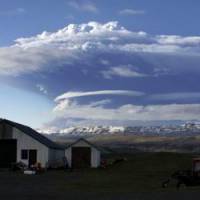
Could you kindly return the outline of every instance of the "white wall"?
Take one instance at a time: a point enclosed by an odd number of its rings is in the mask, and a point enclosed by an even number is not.
[[[83,141],[81,141],[77,143],[70,147],[65,150],[65,156],[67,159],[67,161],[70,168],[72,165],[72,147],[90,147],[91,149],[91,166],[92,168],[96,168],[100,166],[100,151],[97,149],[93,147],[87,143]]]
[[[72,148],[70,147],[71,148],[67,148],[65,151],[65,157],[67,158],[67,162],[69,167],[72,167]]]
[[[43,167],[47,167],[49,155],[49,148],[44,145],[33,138],[29,136],[21,131],[13,127],[13,139],[17,139],[17,162],[23,161],[22,162],[26,163],[24,164],[28,164],[28,160],[22,160],[21,157],[21,150],[23,149],[27,149],[31,150],[32,149],[36,149],[37,151],[37,162],[39,162],[41,163]]]
[[[92,146],[91,157],[91,167],[96,168],[100,166],[100,151],[93,147]]]

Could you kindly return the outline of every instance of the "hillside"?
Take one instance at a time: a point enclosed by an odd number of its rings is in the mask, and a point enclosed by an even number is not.
[[[113,151],[113,150],[119,152],[171,152],[196,153],[200,153],[200,136],[150,136],[144,135],[146,136],[130,135],[120,135],[117,134],[113,135],[99,135],[86,138],[93,143],[104,148],[105,149]],[[72,138],[71,137],[67,138],[57,138],[56,141],[60,143],[68,144],[76,140],[76,138]]]

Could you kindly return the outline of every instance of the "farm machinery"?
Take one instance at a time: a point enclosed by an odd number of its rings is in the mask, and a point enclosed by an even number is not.
[[[176,188],[178,189],[182,186],[190,187],[193,186],[200,186],[200,158],[194,158],[192,161],[192,169],[190,170],[180,170],[176,171],[172,174],[170,178],[169,178],[165,181],[162,183],[162,187],[164,188],[168,187],[169,184],[172,179],[176,181]]]

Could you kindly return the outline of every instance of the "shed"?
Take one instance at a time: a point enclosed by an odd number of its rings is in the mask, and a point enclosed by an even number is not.
[[[82,139],[79,139],[75,142],[68,146],[65,151],[65,157],[67,158],[68,166],[71,168],[89,168],[87,167],[96,168],[100,166],[101,154],[101,152],[99,148],[85,139],[81,138]]]
[[[30,166],[36,163],[41,163],[42,167],[49,167],[56,163],[58,166],[58,163],[62,164],[65,156],[65,152],[64,148],[44,136],[31,128],[27,126],[14,122],[4,119],[0,120],[0,168],[6,168],[10,167],[12,163],[18,162],[22,162]]]

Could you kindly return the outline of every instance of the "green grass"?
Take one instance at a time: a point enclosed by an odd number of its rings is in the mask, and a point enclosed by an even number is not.
[[[174,171],[183,169],[191,169],[192,159],[195,155],[187,154],[165,153],[137,153],[139,154],[122,155],[127,158],[127,161],[116,164],[104,169],[96,169],[74,170],[73,172],[65,171],[49,171],[41,175],[29,176],[20,173],[8,172],[0,172],[0,197],[5,194],[13,196],[13,197],[3,199],[16,199],[21,195],[26,196],[31,194],[35,198],[44,200],[47,194],[56,197],[56,196],[69,197],[69,196],[73,199],[74,196],[85,195],[83,199],[97,199],[104,195],[111,195],[121,196],[130,194],[132,195],[149,193],[160,194],[169,194],[176,192],[175,185],[171,185],[168,189],[162,189],[161,186],[162,181],[168,178]],[[183,189],[182,192],[198,192],[200,188],[196,187],[192,189]],[[113,155],[107,159],[112,159],[117,155]],[[12,193],[8,192],[12,189]],[[23,199],[22,196],[18,199]]]
[[[69,187],[73,187],[73,189],[84,189],[88,188],[92,190],[105,191],[123,192],[134,191],[157,191],[161,190],[161,185],[162,181],[168,178],[174,171],[184,169],[191,169],[192,155],[188,154],[159,153],[139,153],[141,154],[124,155],[127,157],[127,161],[116,164],[117,165],[109,166],[107,169],[87,170],[83,172],[80,171],[72,173],[77,173],[80,175],[80,179],[70,182]]]

